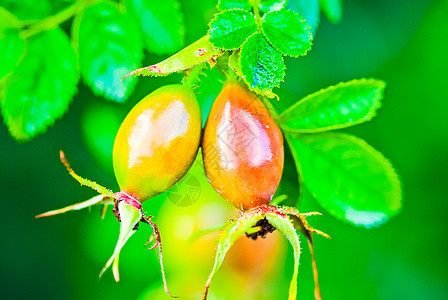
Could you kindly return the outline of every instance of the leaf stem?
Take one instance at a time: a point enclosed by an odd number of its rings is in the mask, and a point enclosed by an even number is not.
[[[28,29],[24,29],[22,33],[22,37],[26,39],[42,31],[46,31],[55,28],[72,17],[76,14],[82,11],[87,7],[97,2],[99,0],[77,0],[75,3],[63,9],[54,15],[50,16],[31,25]]]

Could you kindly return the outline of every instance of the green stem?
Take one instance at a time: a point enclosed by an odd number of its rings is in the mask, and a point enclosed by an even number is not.
[[[249,1],[253,9],[257,24],[258,24],[258,28],[261,29],[262,22],[263,22],[260,15],[259,4],[260,6],[260,1],[258,0],[251,0]]]
[[[93,1],[83,0],[78,0],[78,1],[55,14],[35,23],[34,25],[30,25],[29,29],[24,30],[22,34],[23,38],[29,38],[37,33],[55,28],[72,17],[76,14],[82,11],[87,7],[97,2],[97,0]]]
[[[204,62],[188,70],[184,71],[184,78],[182,79],[182,83],[193,88],[197,85],[200,80],[200,76],[204,74],[204,70],[207,66],[205,62]]]

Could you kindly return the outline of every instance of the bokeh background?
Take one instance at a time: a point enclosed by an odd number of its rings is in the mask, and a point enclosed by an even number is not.
[[[366,140],[392,161],[403,182],[404,202],[402,213],[381,227],[368,230],[354,227],[334,219],[312,200],[300,204],[300,211],[321,211],[324,215],[310,219],[311,224],[332,236],[331,241],[316,236],[315,245],[323,299],[448,299],[448,243],[446,239],[448,232],[448,92],[448,1],[345,0],[343,21],[336,25],[329,22],[322,15],[312,51],[304,58],[287,60],[287,73],[281,92],[280,109],[310,93],[339,82],[364,77],[375,77],[387,81],[383,107],[373,121],[345,130]],[[36,214],[84,200],[96,194],[72,179],[59,161],[58,149],[64,149],[71,164],[79,173],[114,190],[118,190],[111,167],[110,154],[115,130],[126,113],[134,104],[157,87],[179,81],[180,77],[175,75],[165,78],[142,78],[135,93],[123,106],[96,98],[83,84],[68,113],[43,135],[28,143],[18,144],[9,136],[5,126],[0,126],[0,230],[1,234],[0,291],[3,299],[165,299],[156,254],[142,247],[151,231],[143,225],[124,248],[120,260],[121,280],[117,285],[109,271],[99,281],[98,273],[112,252],[117,238],[119,225],[110,212],[101,220],[99,207],[44,219],[33,219]],[[168,282],[175,294],[185,299],[199,299],[208,274],[211,270],[216,243],[216,232],[195,239],[194,233],[221,224],[237,211],[216,195],[206,180],[199,160],[181,183],[168,193],[145,203],[144,210],[154,215],[163,235]],[[293,263],[292,250],[284,238],[274,233],[265,240],[252,241],[244,238],[238,240],[212,284],[209,299],[286,299]],[[211,0],[184,0],[182,8],[186,16],[187,44],[204,35],[216,3]],[[311,264],[307,247],[303,244],[299,276],[299,299],[313,299],[313,285]],[[220,91],[219,75],[207,78],[211,81],[208,99],[203,99],[205,112],[213,100],[213,94]],[[145,64],[152,64],[164,58],[148,54]]]

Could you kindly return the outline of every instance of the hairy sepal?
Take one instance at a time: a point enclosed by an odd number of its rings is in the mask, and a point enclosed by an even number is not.
[[[209,40],[209,36],[204,36],[204,37],[165,60],[157,64],[137,69],[124,76],[122,80],[127,77],[132,76],[155,76],[157,77],[166,76],[173,73],[190,69],[200,64],[208,61],[212,64],[217,60],[215,59],[224,53],[223,50],[214,48]]]
[[[100,273],[99,277],[114,263],[113,270],[114,277],[117,282],[120,280],[119,275],[118,267],[119,255],[122,248],[130,237],[135,233],[137,225],[141,219],[143,215],[141,210],[130,204],[125,201],[120,201],[118,204],[118,210],[120,217],[121,222],[120,225],[120,232],[118,240],[113,254],[104,267]]]
[[[258,229],[254,225],[260,220],[265,218],[284,235],[289,240],[293,247],[295,260],[294,267],[294,272],[289,291],[289,299],[291,300],[296,299],[297,289],[297,282],[298,268],[300,253],[300,244],[299,239],[291,221],[287,215],[281,210],[283,209],[275,206],[271,206],[263,205],[241,213],[238,217],[230,221],[222,232],[219,238],[217,251],[215,259],[215,263],[212,271],[208,279],[202,299],[205,300],[207,297],[208,290],[213,276],[222,264],[226,254],[234,242],[245,233],[252,234]]]

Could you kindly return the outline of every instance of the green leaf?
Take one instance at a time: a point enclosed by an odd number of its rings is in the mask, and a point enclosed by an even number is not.
[[[238,219],[230,221],[226,226],[223,232],[219,236],[217,252],[213,269],[208,279],[204,293],[203,299],[206,299],[208,291],[210,284],[215,272],[219,269],[228,251],[234,242],[253,226],[260,220],[264,218],[264,214],[259,214],[249,212],[251,213],[246,213],[239,217]]]
[[[218,8],[219,10],[238,9],[243,9],[249,11],[252,9],[251,4],[250,6],[249,0],[219,0]]]
[[[157,64],[134,70],[123,77],[136,76],[166,76],[175,72],[182,71],[193,68],[195,66],[208,61],[212,61],[224,53],[222,50],[214,48],[210,42],[208,36],[205,36],[189,46],[165,60]]]
[[[376,115],[376,111],[381,105],[381,100],[383,96],[383,91],[386,85],[383,81],[374,79],[358,79],[332,86],[309,95],[292,106],[282,113],[279,117],[279,122],[282,129],[287,131],[305,133],[318,132],[348,127],[368,121]]]
[[[289,218],[285,216],[281,216],[277,214],[271,213],[270,214],[266,214],[266,218],[269,222],[272,225],[288,239],[292,246],[294,251],[294,267],[293,276],[290,284],[289,295],[289,300],[295,300],[297,295],[297,279],[299,266],[300,252],[300,243],[299,238],[296,231]]]
[[[55,119],[59,118],[67,111],[69,104],[77,90],[78,75],[76,56],[70,44],[68,37],[61,29],[57,28],[37,35],[29,41],[26,54],[19,64],[9,76],[5,77],[1,84],[0,101],[2,115],[11,135],[18,141],[26,141],[45,131],[50,126],[54,124]]]
[[[119,255],[122,248],[130,237],[136,232],[135,228],[141,219],[143,215],[141,211],[133,206],[128,204],[124,201],[120,201],[118,205],[118,211],[120,215],[120,232],[118,240],[113,254],[104,267],[100,273],[100,277],[113,263],[113,272],[115,280],[119,282],[119,274],[118,269]]]
[[[343,6],[342,0],[319,0],[321,8],[325,14],[328,19],[333,23],[338,23],[340,22],[342,18],[342,14]]]
[[[0,79],[13,70],[19,62],[20,58],[22,58],[24,53],[26,42],[19,35],[19,29],[17,28],[21,26],[21,22],[13,15],[9,12],[5,10],[0,7],[0,48],[2,52],[0,59]]]
[[[135,17],[139,22],[144,34],[143,36],[145,44],[149,52],[152,52],[158,55],[170,54],[179,49],[184,45],[185,39],[185,25],[180,3],[178,0],[166,0],[162,1],[146,0],[125,0],[125,4],[128,9]]]
[[[85,9],[83,13],[75,18],[72,29],[75,43],[78,46],[80,70],[85,82],[93,90],[96,95],[100,95],[114,101],[123,102],[130,96],[137,82],[136,79],[124,81],[119,81],[122,77],[140,65],[143,57],[143,53],[140,32],[135,26],[130,17],[122,12],[119,6],[111,2],[100,2]]]
[[[334,216],[351,224],[368,228],[381,225],[391,217],[397,215],[401,208],[401,186],[397,175],[388,160],[379,152],[362,140],[350,135],[338,133],[320,133],[318,134],[304,134],[290,137],[293,152],[295,152],[296,164],[300,165],[305,185],[320,204]]]
[[[269,12],[279,10],[284,8],[288,1],[286,0],[261,0],[259,6],[261,11],[266,13]]]
[[[254,34],[257,30],[257,25],[255,21],[255,17],[252,13],[238,9],[233,9],[231,10],[224,11],[216,15],[214,19],[209,23],[210,28],[209,32],[210,40],[214,47],[221,48],[228,50],[232,50],[240,48],[250,35]]]
[[[51,6],[49,0],[2,0],[0,4],[1,6],[15,15],[18,19],[23,20],[37,20],[42,19],[48,16],[51,12]]]
[[[264,33],[267,39],[273,47],[283,54],[295,57],[299,56],[306,55],[307,51],[311,49],[312,41],[312,36],[310,30],[309,32],[310,27],[299,15],[291,11],[284,9],[266,14],[262,27]]]
[[[240,53],[240,61],[241,71],[244,76],[244,80],[252,91],[253,90],[259,93],[264,92],[270,93],[273,88],[279,86],[285,74],[285,67],[282,55],[268,44],[262,33],[256,33],[245,42]]]
[[[311,28],[310,30],[313,35],[315,33],[319,23],[320,11],[319,4],[319,0],[289,0],[287,4],[286,8],[292,11],[297,13],[304,18],[306,22]]]
[[[20,28],[24,26],[23,22],[22,22],[13,14],[11,12],[0,6],[0,29],[11,28]]]

